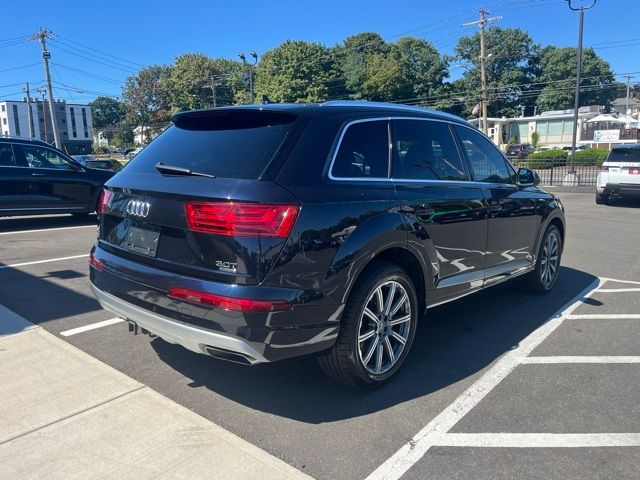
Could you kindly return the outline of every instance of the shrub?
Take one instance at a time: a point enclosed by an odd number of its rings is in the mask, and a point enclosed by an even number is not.
[[[528,155],[527,160],[527,167],[533,169],[542,169],[549,168],[552,166],[560,166],[566,164],[567,152],[563,150],[558,149],[556,150],[551,150],[539,152],[535,152]]]
[[[581,150],[576,152],[576,165],[593,165],[602,166],[605,160],[609,153],[609,151],[607,150],[592,148],[594,149]]]
[[[539,141],[540,137],[539,133],[536,131],[535,131],[531,133],[531,143],[534,148],[537,148],[538,146]]]

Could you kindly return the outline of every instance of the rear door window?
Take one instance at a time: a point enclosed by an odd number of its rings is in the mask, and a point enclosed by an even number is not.
[[[512,171],[507,165],[506,160],[499,150],[493,145],[491,141],[479,133],[469,128],[455,125],[455,130],[458,135],[469,164],[472,173],[475,180],[479,182],[496,183],[502,183],[507,184],[514,183],[515,179],[512,175]]]
[[[331,171],[332,178],[388,178],[389,154],[388,121],[384,120],[364,121],[351,124],[347,128],[338,147]]]
[[[64,158],[53,150],[43,147],[28,145],[23,145],[21,146],[24,156],[30,168],[40,168],[66,170],[74,170],[70,163]]]
[[[13,150],[12,145],[7,143],[2,143],[4,144],[0,144],[0,167],[20,167],[25,166],[18,162]]]
[[[219,177],[228,178],[257,179],[262,175],[294,127],[296,116],[288,113],[263,110],[238,109],[196,112],[176,116],[174,124],[142,150],[132,159],[127,167],[127,172],[158,173],[154,166],[158,163],[185,168]]]
[[[467,180],[466,172],[447,123],[424,120],[394,120],[393,125],[393,151],[392,177],[396,179],[431,180],[452,180],[456,181]]]

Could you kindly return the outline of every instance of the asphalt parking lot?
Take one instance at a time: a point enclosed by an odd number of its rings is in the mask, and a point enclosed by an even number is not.
[[[640,202],[622,202],[609,206],[596,206],[593,194],[561,193],[567,213],[568,232],[560,277],[553,292],[545,296],[526,295],[513,285],[502,285],[459,302],[431,309],[420,326],[412,353],[397,378],[381,390],[363,393],[327,380],[311,357],[252,367],[230,364],[195,354],[161,340],[127,334],[127,325],[101,309],[89,291],[87,257],[95,236],[95,216],[79,220],[68,216],[0,219],[0,304],[82,350],[317,479],[365,478],[512,479],[638,479],[640,467]]]

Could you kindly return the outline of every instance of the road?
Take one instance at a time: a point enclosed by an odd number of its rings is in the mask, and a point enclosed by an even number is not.
[[[412,352],[397,379],[378,391],[362,392],[334,383],[325,377],[310,357],[253,367],[231,364],[196,355],[162,340],[128,334],[124,322],[106,322],[93,329],[82,328],[114,318],[100,308],[88,289],[87,253],[96,236],[94,217],[82,220],[65,217],[0,219],[0,303],[100,360],[317,479],[368,478],[425,478],[460,479],[609,478],[638,479],[640,462],[640,285],[621,281],[640,281],[640,204],[625,202],[612,206],[595,206],[593,194],[561,193],[567,213],[568,231],[562,270],[555,290],[546,297],[523,293],[514,285],[499,286],[461,301],[432,309],[420,326]]]

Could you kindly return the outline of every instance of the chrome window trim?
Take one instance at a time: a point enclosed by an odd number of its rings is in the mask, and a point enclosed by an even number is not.
[[[391,165],[391,159],[389,160],[388,177],[336,177],[332,174],[332,170],[345,134],[349,127],[354,124],[361,123],[379,121],[385,121],[389,122],[397,120],[411,120],[428,121],[445,123],[451,126],[459,125],[465,128],[468,128],[482,134],[474,126],[453,122],[449,120],[433,118],[412,116],[385,116],[383,117],[372,117],[357,119],[348,122],[343,126],[336,144],[331,155],[331,159],[328,170],[328,178],[333,181],[362,182],[369,182],[373,183],[386,182],[421,183],[425,184],[432,183],[460,184],[469,185],[475,183],[486,185],[489,183],[483,182],[477,182],[471,178],[468,180],[441,180],[399,179],[390,177]],[[457,148],[459,148],[455,137],[452,137]],[[387,140],[391,145],[391,139],[389,133]],[[465,160],[462,156],[460,160]]]

